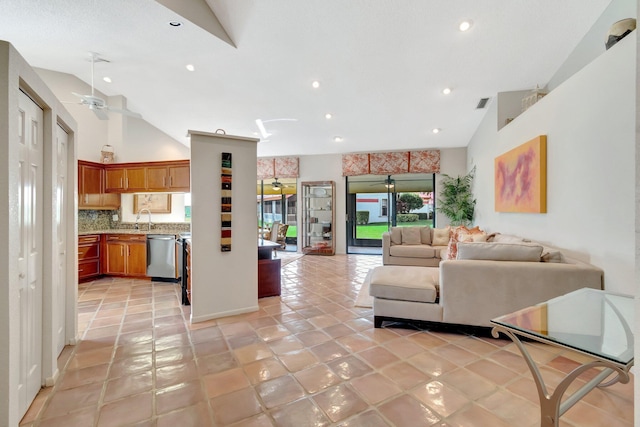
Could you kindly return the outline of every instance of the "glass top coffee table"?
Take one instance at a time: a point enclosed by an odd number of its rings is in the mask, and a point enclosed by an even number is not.
[[[522,354],[533,375],[539,395],[541,412],[541,426],[559,426],[559,417],[595,387],[605,387],[619,382],[629,383],[629,371],[634,362],[633,332],[634,316],[633,297],[589,288],[584,288],[550,300],[491,320],[494,327],[491,334],[497,338],[501,332],[511,338]],[[551,396],[548,392],[538,368],[519,337],[576,351],[589,356],[593,360],[578,367],[568,374],[558,385]],[[589,369],[598,369],[599,373],[591,380],[563,401],[563,396],[573,381],[581,374]]]

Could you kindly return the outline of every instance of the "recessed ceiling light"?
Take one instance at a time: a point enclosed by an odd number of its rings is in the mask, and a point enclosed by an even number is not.
[[[432,132],[435,134],[437,134],[442,130],[439,128],[435,128],[433,130],[432,128]]]
[[[471,20],[463,20],[459,25],[459,30],[463,32],[467,31],[472,27],[473,23]]]
[[[194,65],[191,64],[187,64],[186,67],[186,69],[190,71],[194,71],[195,69]]]
[[[320,84],[320,82],[316,80],[317,81],[313,81],[312,83],[312,87],[315,88],[319,88]]]
[[[111,78],[107,76],[106,75],[103,79],[105,82],[110,83],[112,82]]]
[[[340,136],[336,136],[333,138],[334,142],[342,142],[343,140],[344,139]]]
[[[170,21],[169,24],[171,27],[178,27],[182,26],[182,22],[178,21]]]
[[[445,87],[442,91],[443,94],[447,95],[451,93],[452,92],[451,88]]]
[[[330,119],[332,118],[332,114],[331,113],[327,113],[326,115],[325,113],[325,117],[326,119]]]

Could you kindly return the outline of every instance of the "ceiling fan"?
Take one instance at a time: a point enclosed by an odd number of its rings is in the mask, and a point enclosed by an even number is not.
[[[271,183],[273,191],[274,190],[281,189],[289,187],[289,186],[278,181],[278,178],[274,178],[274,181]]]
[[[113,112],[118,113],[132,117],[139,118],[143,117],[139,114],[125,109],[121,109],[110,107],[106,104],[105,100],[99,97],[95,96],[94,79],[94,66],[96,62],[108,62],[110,61],[100,57],[96,52],[89,52],[91,64],[91,95],[84,95],[74,92],[72,94],[80,98],[80,104],[88,106],[100,120],[108,120],[109,118],[107,112]]]
[[[384,186],[389,189],[393,189],[395,186],[395,180],[394,180],[390,178],[386,178],[383,183]],[[370,184],[370,186],[377,186],[381,184],[379,182],[377,183]]]

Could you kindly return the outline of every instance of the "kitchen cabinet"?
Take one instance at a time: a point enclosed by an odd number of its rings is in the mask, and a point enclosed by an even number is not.
[[[78,161],[78,209],[109,209],[114,210],[120,208],[121,200],[119,194],[109,194],[105,193],[105,176],[104,165],[98,163],[83,161]]]
[[[190,192],[190,166],[188,161],[183,162],[175,162],[168,164],[147,167],[147,191]]]
[[[101,275],[101,265],[100,260],[101,254],[100,245],[101,237],[98,233],[94,235],[86,235],[78,237],[78,277],[79,281],[85,281],[97,277]]]
[[[146,276],[147,255],[146,242],[146,235],[119,234],[106,235],[105,242],[105,274],[141,277]]]
[[[105,168],[106,180],[105,190],[107,193],[112,192],[122,193],[133,192],[142,192],[147,191],[147,184],[146,167],[137,166],[139,167],[110,167],[110,165]]]
[[[190,163],[187,159],[182,161],[160,162],[131,163],[111,164],[106,166],[106,193],[114,193],[155,192],[190,192]]]
[[[301,186],[302,188],[303,205],[302,218],[302,251],[305,254],[330,255],[335,255],[335,241],[334,237],[335,215],[334,207],[335,205],[335,185],[334,181],[320,181],[318,182],[302,182]]]

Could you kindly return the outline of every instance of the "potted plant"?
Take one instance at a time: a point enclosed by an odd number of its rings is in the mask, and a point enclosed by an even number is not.
[[[473,196],[471,189],[475,172],[475,166],[469,173],[463,176],[454,177],[444,174],[441,183],[442,189],[438,203],[437,210],[445,215],[450,221],[451,225],[470,225],[473,219],[475,205],[476,201]]]

